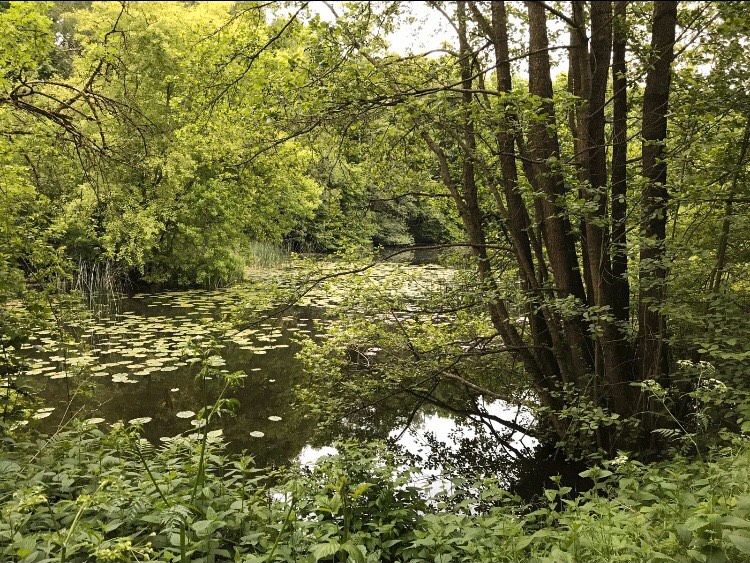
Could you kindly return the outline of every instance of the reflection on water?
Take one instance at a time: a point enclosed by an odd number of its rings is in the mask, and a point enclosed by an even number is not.
[[[228,393],[240,402],[235,416],[223,416],[218,422],[231,451],[248,451],[259,465],[275,465],[297,460],[304,464],[335,451],[329,446],[331,437],[315,436],[315,422],[304,407],[295,403],[294,386],[306,384],[296,353],[299,349],[298,337],[326,338],[326,308],[336,297],[323,292],[307,295],[302,304],[284,311],[283,315],[240,331],[217,327],[214,322],[258,289],[251,283],[239,287],[212,291],[194,290],[132,295],[119,301],[117,314],[90,319],[79,328],[88,346],[84,353],[73,346],[60,345],[49,331],[40,330],[25,351],[31,361],[26,378],[46,404],[37,413],[34,425],[50,433],[71,417],[104,419],[101,424],[142,419],[144,436],[154,442],[194,429],[195,415],[203,406],[214,402],[224,383],[197,379],[200,361],[190,343],[219,336],[222,346],[209,363],[221,371],[245,373],[240,385]],[[398,441],[409,451],[418,455],[426,445],[425,436],[429,434],[448,444],[457,433],[469,437],[472,430],[454,419],[426,412]],[[402,433],[395,425],[405,419],[390,412],[383,420],[373,422],[371,431],[381,439]],[[440,272],[429,266],[424,269],[432,276]],[[70,379],[82,368],[87,375]]]
[[[409,453],[423,457],[429,454],[430,445],[425,438],[426,433],[430,433],[445,448],[449,449],[455,447],[455,438],[458,434],[463,438],[471,439],[475,437],[476,432],[473,426],[452,417],[447,417],[432,413],[423,416],[419,424],[413,426],[402,435],[398,443]],[[501,401],[495,401],[491,403],[481,403],[488,414],[507,420],[513,420],[516,416],[516,408]],[[516,449],[531,450],[537,445],[537,440],[519,432],[514,432],[508,440]],[[502,433],[506,430],[498,424],[488,421],[496,432]],[[519,419],[519,423],[530,422],[532,417],[528,413]],[[402,431],[394,429],[391,433],[391,437],[397,437]]]

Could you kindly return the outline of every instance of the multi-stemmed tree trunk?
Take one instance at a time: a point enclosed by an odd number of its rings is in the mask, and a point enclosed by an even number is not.
[[[666,319],[660,309],[665,297],[666,263],[667,166],[664,152],[677,2],[655,1],[652,25],[651,57],[647,66],[642,113],[642,174],[640,250],[637,318],[631,318],[629,277],[632,264],[627,258],[627,151],[626,2],[575,2],[568,17],[542,2],[527,2],[529,92],[537,115],[523,131],[513,104],[507,101],[512,89],[507,10],[504,1],[491,2],[489,18],[475,2],[457,2],[458,59],[461,76],[459,124],[460,174],[454,172],[445,149],[426,132],[423,137],[438,159],[442,178],[455,201],[474,252],[482,285],[494,294],[489,305],[493,326],[526,367],[542,402],[554,411],[569,405],[570,395],[561,392],[573,388],[579,399],[641,423],[640,431],[648,431],[653,417],[637,414],[649,407],[635,383],[649,378],[664,381],[668,371]],[[504,223],[504,232],[517,263],[521,284],[526,293],[530,336],[524,337],[509,317],[510,307],[496,291],[494,270],[486,251],[487,231],[478,193],[481,185],[486,186]],[[494,48],[498,119],[492,119],[499,171],[489,174],[479,170],[474,106],[479,91],[485,92],[486,84],[477,89],[468,29],[470,17]],[[547,21],[549,11],[564,18],[570,29],[569,87],[578,101],[570,116],[573,155],[563,154],[551,75]],[[599,448],[639,447],[635,440],[644,434],[600,430],[597,434]],[[585,203],[581,212],[569,208],[570,187],[563,162],[575,162],[578,195]],[[553,413],[551,420],[560,438],[570,434],[570,420]],[[608,151],[607,114],[612,103],[611,151]],[[522,194],[519,171],[533,190]],[[631,337],[630,323],[638,323],[637,337]]]

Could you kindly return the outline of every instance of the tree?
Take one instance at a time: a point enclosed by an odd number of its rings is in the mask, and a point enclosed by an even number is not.
[[[637,339],[629,340],[624,322],[628,308],[622,285],[628,274],[622,255],[622,242],[612,243],[613,228],[621,239],[624,196],[622,171],[623,149],[621,140],[614,168],[620,167],[613,218],[607,214],[612,200],[607,175],[605,128],[606,97],[613,39],[612,8],[610,1],[590,4],[591,46],[588,41],[583,3],[573,3],[573,16],[565,18],[571,30],[569,82],[578,101],[572,126],[578,191],[582,209],[578,234],[573,226],[579,218],[566,202],[571,197],[563,165],[550,69],[546,19],[548,7],[541,3],[528,2],[529,42],[529,89],[537,117],[529,128],[525,142],[518,132],[516,142],[526,163],[523,167],[533,191],[535,223],[538,227],[537,266],[535,273],[525,221],[509,217],[508,209],[523,217],[530,215],[523,201],[508,191],[503,208],[508,224],[517,225],[509,242],[514,249],[519,271],[534,297],[531,320],[534,339],[525,346],[507,314],[491,314],[493,323],[505,342],[512,344],[533,378],[542,401],[555,410],[566,403],[557,398],[564,385],[571,385],[595,405],[603,406],[615,415],[630,419],[644,405],[632,383],[649,379],[661,379],[667,372],[666,321],[660,309],[664,301],[666,199],[666,164],[663,159],[672,57],[676,23],[676,2],[655,2],[652,28],[652,56],[647,74],[643,106],[643,172],[647,180],[643,192],[643,232],[641,237],[639,332]],[[491,11],[496,21],[491,27],[476,6],[473,11],[495,49],[498,64],[507,58],[507,19],[502,1]],[[457,7],[463,99],[468,106],[473,98],[463,3]],[[486,240],[479,227],[467,228],[470,242],[482,249]],[[512,187],[515,183],[515,164],[503,167],[505,184]],[[462,146],[465,160],[476,159],[474,146],[469,137]],[[601,433],[600,444],[610,449],[618,445],[614,436]],[[473,170],[464,170],[463,186],[472,194]],[[479,268],[490,278],[488,260],[479,252]],[[618,101],[618,129],[623,127],[621,92]],[[618,72],[622,72],[622,40],[619,32]],[[569,432],[568,424],[556,423],[560,438]],[[506,69],[502,91],[509,91]],[[472,215],[478,221],[482,213],[474,207]],[[618,278],[613,275],[613,262],[618,262]],[[631,361],[636,349],[640,366]],[[509,133],[499,130],[498,139]],[[562,304],[573,304],[566,312]]]
[[[544,2],[525,2],[526,14],[520,14],[518,2],[462,2],[434,5],[454,29],[459,50],[441,58],[450,72],[438,76],[423,63],[420,84],[414,74],[414,58],[365,55],[380,94],[363,94],[356,107],[373,112],[400,112],[414,124],[416,134],[435,156],[435,170],[462,221],[491,324],[505,351],[522,364],[558,440],[571,440],[581,447],[590,428],[572,415],[577,407],[605,413],[594,426],[595,447],[611,452],[619,448],[648,449],[653,429],[666,423],[658,410],[643,382],[655,380],[666,387],[671,386],[665,301],[669,254],[665,233],[669,205],[667,175],[667,120],[677,20],[677,2],[655,2],[650,22],[630,20],[625,2],[572,2],[567,14]],[[628,85],[640,94],[639,77],[628,72],[626,54],[630,25],[650,33],[650,46],[633,45],[634,52],[646,52],[633,70],[643,69],[642,117],[637,136],[642,138],[641,194],[629,205],[634,192],[627,183],[633,171],[627,132],[634,119],[628,107]],[[570,33],[567,98],[552,79],[548,21],[549,15],[563,21]],[[525,19],[528,41],[526,52],[510,53],[508,10]],[[528,92],[520,92],[521,81],[512,77],[512,60],[528,60]],[[507,261],[511,256],[521,291],[508,290]],[[634,226],[627,212],[639,208],[641,216],[637,237],[625,236]],[[639,260],[628,260],[628,247],[638,245]],[[408,78],[396,72],[400,64],[411,71]],[[472,389],[491,396],[491,385]],[[522,310],[526,320],[520,327],[515,319]],[[568,131],[559,116],[570,114]],[[494,89],[484,78],[494,74]],[[630,307],[631,291],[638,307]],[[488,250],[501,248],[499,258]]]

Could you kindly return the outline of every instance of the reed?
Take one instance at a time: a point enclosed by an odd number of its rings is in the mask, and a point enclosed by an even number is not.
[[[286,246],[273,243],[258,241],[253,241],[248,244],[249,268],[254,269],[268,269],[278,267],[288,262],[290,255],[290,251]]]

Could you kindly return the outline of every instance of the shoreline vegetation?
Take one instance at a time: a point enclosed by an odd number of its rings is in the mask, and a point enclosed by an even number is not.
[[[414,484],[404,461],[376,445],[341,444],[338,455],[322,458],[313,469],[290,468],[279,472],[255,467],[251,457],[224,454],[220,436],[178,438],[157,448],[140,438],[137,427],[117,425],[105,433],[93,423],[80,422],[49,439],[18,442],[5,450],[0,466],[0,553],[9,561],[239,561],[463,561],[486,562],[681,561],[686,556],[705,561],[744,561],[750,552],[750,454],[745,440],[737,438],[700,460],[678,457],[666,462],[644,465],[623,456],[584,472],[593,484],[587,492],[576,494],[563,485],[545,490],[539,499],[529,505],[503,488],[496,480],[454,479],[449,491],[436,494],[429,484]]]

